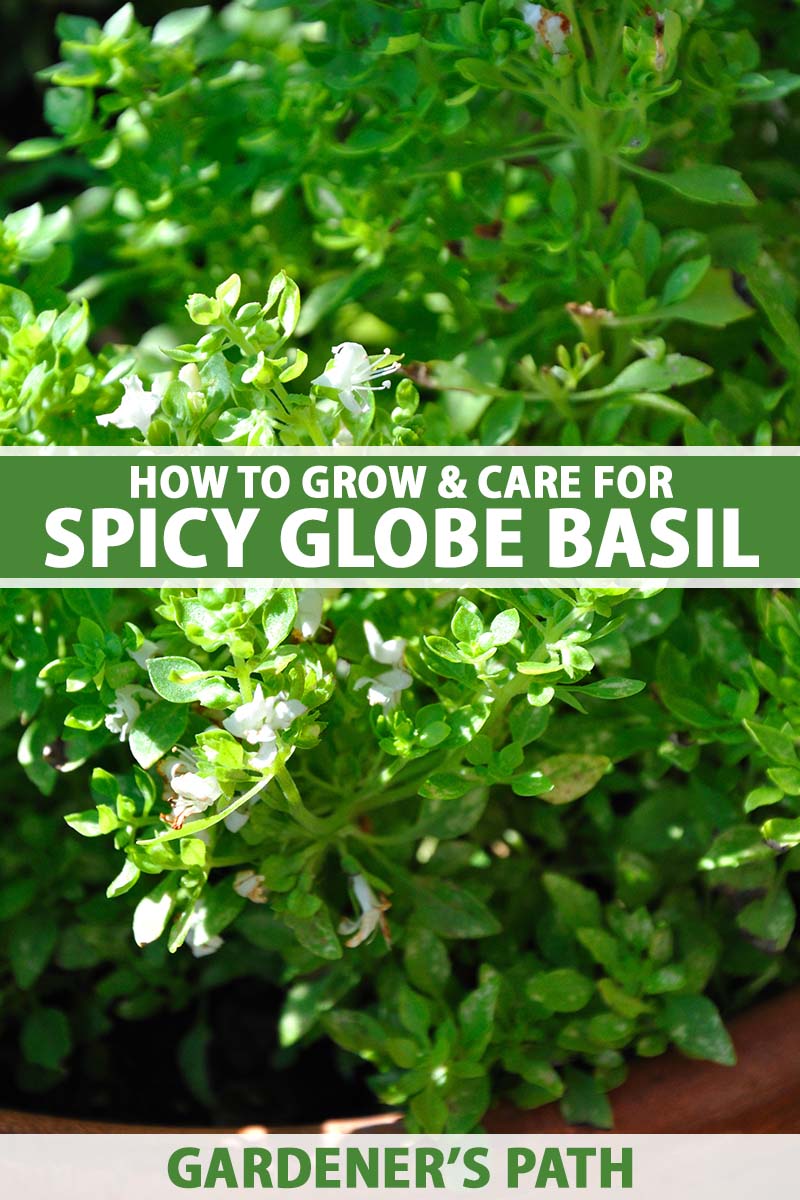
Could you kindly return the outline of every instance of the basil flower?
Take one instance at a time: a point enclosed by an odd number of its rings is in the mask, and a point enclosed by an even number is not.
[[[370,656],[376,662],[398,668],[401,665],[406,645],[405,639],[399,638],[384,640],[381,636],[376,626],[369,620],[364,620],[363,627]]]
[[[359,915],[353,919],[344,919],[339,923],[338,932],[345,935],[351,934],[346,943],[348,948],[355,948],[370,938],[379,926],[387,943],[390,944],[390,937],[387,923],[384,914],[392,905],[384,896],[378,899],[364,875],[356,874],[351,880],[353,894],[360,910]]]
[[[109,413],[98,415],[96,419],[98,424],[102,426],[112,425],[121,430],[136,429],[145,437],[153,418],[161,403],[161,396],[153,390],[147,391],[137,374],[123,380],[123,397],[117,409]]]
[[[390,381],[382,377],[395,373],[400,367],[399,362],[390,362],[391,352],[387,347],[382,355],[370,357],[362,345],[354,342],[345,342],[332,348],[333,357],[324,373],[313,380],[313,384],[334,390],[345,408],[355,415],[361,415],[369,410],[369,392],[391,387]],[[374,384],[375,379],[382,379],[380,383]]]
[[[297,615],[295,620],[294,629],[300,634],[303,639],[310,639],[317,632],[322,620],[324,593],[323,589],[303,588],[297,592]]]
[[[361,677],[354,686],[357,691],[368,684],[367,699],[370,705],[381,705],[386,712],[398,706],[402,693],[412,682],[412,676],[406,671],[399,668],[394,668],[375,677]]]
[[[219,799],[222,794],[222,788],[216,778],[202,776],[191,769],[196,763],[191,754],[185,753],[180,757],[172,757],[165,760],[162,767],[162,773],[166,773],[167,781],[167,799],[173,809],[168,822],[174,829],[180,829],[189,817],[201,814]]]
[[[245,869],[237,873],[234,879],[233,890],[240,896],[260,905],[267,902],[267,895],[264,889],[264,876],[249,869]]]
[[[204,900],[200,900],[196,905],[191,918],[191,922],[185,938],[185,943],[190,949],[194,957],[199,958],[214,954],[224,943],[224,939],[218,935],[210,935],[206,928],[206,922],[208,915],[207,907]]]
[[[364,631],[370,655],[374,661],[389,666],[390,670],[373,677],[363,677],[358,679],[354,685],[356,690],[368,685],[367,700],[370,705],[381,705],[386,712],[396,707],[400,700],[402,691],[412,684],[412,676],[401,666],[406,645],[405,639],[399,638],[384,640],[374,624],[367,620],[364,624]]]
[[[109,732],[118,735],[120,742],[124,742],[128,739],[133,725],[141,713],[141,707],[137,695],[141,698],[151,698],[152,694],[148,690],[135,685],[128,685],[120,688],[116,691],[113,709],[104,717],[104,723]]]
[[[234,736],[256,747],[257,751],[250,758],[250,766],[261,770],[271,765],[277,754],[277,733],[287,730],[296,719],[308,710],[301,701],[288,699],[285,691],[273,696],[265,696],[262,687],[258,685],[252,699],[239,706],[223,723],[224,728]]]
[[[551,11],[540,4],[524,3],[522,10],[523,21],[535,31],[537,46],[544,47],[550,51],[555,60],[568,52],[567,39],[572,31],[570,20],[563,14]]]

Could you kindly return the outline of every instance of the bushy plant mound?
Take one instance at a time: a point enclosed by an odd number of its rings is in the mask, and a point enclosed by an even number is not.
[[[792,942],[799,836],[800,611],[785,594],[566,588],[494,591],[197,589],[1,593],[0,754],[5,822],[0,912],[5,1025],[19,1037],[18,1085],[37,1091],[59,1083],[80,1056],[103,1082],[103,1040],[114,1022],[191,1012],[176,1054],[188,1088],[219,1117],[206,999],[233,981],[283,990],[276,1064],[325,1038],[366,1061],[379,1100],[406,1108],[412,1129],[473,1130],[500,1095],[530,1107],[559,1098],[568,1120],[609,1125],[609,1099],[632,1058],[679,1050],[727,1064],[734,1056],[721,1016],[798,977]],[[582,7],[432,0],[413,6],[239,3],[167,14],[150,30],[126,6],[106,21],[61,17],[62,62],[46,72],[45,112],[53,133],[15,147],[0,245],[0,436],[3,444],[306,445],[578,443],[762,444],[797,441],[800,330],[794,317],[797,257],[793,226],[797,15],[786,16],[776,63],[771,5],[677,0],[658,12],[631,0]],[[40,795],[23,801],[19,765]]]
[[[12,701],[27,723],[19,758],[44,794],[66,773],[85,779],[87,806],[65,818],[76,833],[114,842],[116,863],[106,860],[108,902],[100,901],[96,860],[86,878],[78,841],[34,815],[18,818],[26,852],[6,842],[10,878],[2,893],[10,971],[35,1000],[22,1028],[22,1048],[55,1079],[70,1050],[69,1018],[49,998],[60,986],[46,965],[95,969],[95,1020],[111,1011],[130,1018],[187,1001],[187,977],[164,968],[167,949],[203,959],[211,987],[252,972],[286,988],[279,1038],[286,1048],[326,1035],[375,1066],[370,1082],[383,1103],[407,1105],[412,1125],[425,1130],[469,1131],[499,1094],[531,1107],[559,1097],[568,1119],[606,1125],[612,1120],[605,1092],[623,1080],[630,1055],[655,1056],[672,1043],[691,1056],[732,1064],[735,1056],[714,1000],[730,1011],[798,973],[788,952],[795,919],[792,883],[798,867],[800,769],[794,743],[800,657],[800,614],[783,596],[583,589],[453,593],[429,591],[200,590],[4,594],[2,616]],[[43,892],[41,839],[54,838],[57,888]],[[128,900],[133,900],[133,938],[148,950],[139,965],[131,953]],[[115,903],[127,910],[110,926]]]
[[[5,369],[0,380],[0,434],[5,442],[96,439],[92,413],[111,404],[127,371],[146,376],[161,366],[156,350],[187,341],[186,295],[207,294],[238,271],[248,300],[262,300],[266,281],[284,268],[308,297],[297,331],[316,378],[335,345],[352,340],[377,353],[390,344],[425,391],[423,442],[536,440],[541,442],[744,444],[797,441],[797,250],[793,213],[797,135],[794,99],[800,27],[796,7],[722,0],[671,0],[658,11],[638,0],[612,0],[581,11],[569,0],[558,10],[506,0],[430,0],[414,5],[312,3],[289,8],[240,0],[215,15],[207,7],[175,11],[147,29],[127,4],[105,22],[65,15],[58,21],[62,61],[43,73],[48,133],[10,150],[19,167],[3,188],[12,205],[0,238],[0,278],[29,296],[2,291]],[[77,365],[88,332],[84,304],[93,304],[94,343],[106,346],[90,383]]]

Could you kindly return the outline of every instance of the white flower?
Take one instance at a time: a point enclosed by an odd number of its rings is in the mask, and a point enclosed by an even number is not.
[[[313,637],[321,625],[323,612],[323,607],[325,600],[334,600],[339,594],[342,589],[335,587],[323,589],[306,588],[298,590],[297,595],[298,608],[294,626],[294,630],[304,639],[308,640]]]
[[[354,445],[354,437],[352,432],[340,421],[338,429],[332,439],[331,445],[342,447],[349,447]]]
[[[297,596],[298,609],[294,627],[304,639],[310,639],[317,631],[322,621],[323,604],[325,592],[321,589],[305,588],[299,590]]]
[[[185,944],[189,946],[194,957],[204,957],[215,953],[223,944],[223,939],[218,935],[212,935],[207,931],[206,924],[208,915],[206,903],[201,900],[196,905],[191,917],[189,927],[185,939]]]
[[[121,742],[127,741],[133,725],[140,714],[141,708],[137,695],[141,698],[152,696],[150,692],[136,685],[127,685],[116,690],[113,710],[105,716],[104,721],[106,728],[112,733],[118,735]]]
[[[230,833],[237,833],[246,825],[249,820],[250,814],[242,809],[239,809],[232,812],[225,818],[223,823]]]
[[[258,904],[266,903],[267,897],[264,887],[264,876],[249,869],[245,869],[237,873],[234,879],[233,889],[240,896]]]
[[[252,769],[262,771],[271,766],[277,757],[278,751],[277,738],[273,740],[265,739],[256,751],[250,754],[248,758],[248,766]]]
[[[382,664],[397,667],[401,665],[406,645],[405,639],[397,638],[384,641],[376,627],[371,621],[365,619],[363,626],[370,656],[375,661]]]
[[[146,664],[148,659],[159,654],[161,647],[154,642],[145,638],[138,650],[133,651],[129,650],[128,655],[133,661],[143,669],[146,669]]]
[[[161,401],[161,397],[156,391],[146,391],[139,376],[133,375],[123,380],[124,394],[118,408],[111,412],[97,416],[97,423],[103,426],[112,425],[122,430],[136,428],[144,438]]]
[[[161,769],[167,778],[167,799],[173,809],[168,823],[175,829],[180,829],[189,817],[201,814],[221,797],[223,789],[215,777],[203,777],[191,769],[196,764],[190,755],[185,754],[181,757],[173,757],[165,760]]]
[[[355,948],[370,938],[379,925],[388,946],[390,942],[388,927],[384,914],[391,906],[385,897],[377,898],[364,875],[358,874],[352,877],[352,889],[361,912],[355,919],[342,919],[337,930],[342,934],[351,935],[345,944],[350,948]]]
[[[390,667],[389,670],[373,677],[360,677],[354,685],[356,690],[368,685],[367,700],[370,705],[380,705],[387,711],[396,707],[399,702],[402,691],[412,683],[412,676],[401,666],[406,645],[405,639],[399,638],[384,640],[373,623],[367,620],[364,624],[364,631],[370,655],[374,661]]]
[[[535,32],[537,45],[548,49],[556,60],[568,51],[567,40],[572,31],[571,24],[565,15],[548,9],[540,4],[524,3],[522,10],[523,19]]]
[[[399,370],[399,362],[388,362],[392,352],[387,348],[382,355],[370,358],[362,345],[354,342],[345,342],[332,348],[333,358],[325,372],[312,381],[316,385],[336,391],[342,404],[354,415],[362,414],[369,409],[369,392],[391,387],[390,381],[384,377]],[[377,379],[383,380],[378,384],[372,382]]]
[[[257,769],[263,769],[271,765],[277,754],[277,734],[289,728],[296,718],[304,714],[308,709],[300,701],[288,699],[283,691],[274,696],[265,696],[259,684],[251,700],[239,706],[223,723],[224,728],[234,736],[258,748],[256,752],[250,756],[249,765]]]
[[[396,707],[400,700],[402,691],[412,684],[412,676],[406,671],[400,668],[393,668],[375,677],[362,677],[354,685],[356,690],[368,685],[367,700],[370,705],[380,705],[387,711]]]
[[[196,364],[192,363],[188,363],[181,367],[178,373],[178,379],[186,385],[191,392],[202,392],[203,388],[202,380]]]

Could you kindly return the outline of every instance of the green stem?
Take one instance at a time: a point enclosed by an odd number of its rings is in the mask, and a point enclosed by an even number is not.
[[[242,698],[245,703],[251,701],[253,697],[253,687],[249,668],[245,660],[234,655],[234,667]]]
[[[291,814],[303,828],[316,837],[327,839],[330,835],[340,829],[345,820],[338,814],[327,820],[320,819],[308,810],[292,777],[285,765],[277,770],[274,777],[290,807]]]

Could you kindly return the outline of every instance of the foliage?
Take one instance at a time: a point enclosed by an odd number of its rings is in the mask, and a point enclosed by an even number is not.
[[[70,15],[58,19],[62,61],[43,72],[49,133],[12,148],[20,206],[6,217],[0,248],[2,278],[27,292],[40,313],[90,299],[102,341],[128,341],[142,370],[153,348],[186,341],[185,295],[212,292],[236,270],[249,297],[263,296],[264,281],[284,268],[308,295],[296,334],[317,375],[335,343],[356,340],[375,352],[392,343],[423,390],[426,441],[613,443],[763,444],[796,441],[800,333],[794,316],[798,257],[791,213],[796,141],[794,51],[786,14],[763,4],[671,0],[658,14],[637,0],[615,0],[578,15],[572,2],[563,4],[557,45],[534,19],[549,10],[508,0],[428,0],[409,8],[365,0],[346,6],[316,3],[290,8],[239,0],[214,15],[209,8],[180,9],[147,28],[127,4],[104,23]],[[777,21],[786,31],[778,63],[770,62]],[[69,439],[79,436],[85,411],[78,405]],[[650,366],[627,373],[643,355]]]
[[[800,832],[800,615],[793,595],[617,589],[364,589],[326,593],[286,588],[25,591],[0,594],[0,752],[6,825],[0,905],[2,1020],[20,1043],[19,1083],[38,1090],[63,1079],[71,1058],[119,1021],[187,1007],[194,993],[252,973],[283,987],[282,1046],[329,1040],[371,1064],[373,1091],[425,1132],[473,1130],[500,1094],[528,1107],[559,1099],[569,1121],[609,1125],[611,1092],[634,1059],[677,1049],[729,1065],[734,1053],[721,1016],[798,977],[793,936]],[[406,445],[416,443],[790,443],[798,439],[797,251],[792,216],[796,37],[772,60],[772,5],[672,0],[660,14],[633,0],[548,11],[503,0],[297,5],[241,0],[221,10],[180,9],[146,28],[127,5],[107,21],[60,17],[61,63],[46,71],[45,113],[53,134],[14,147],[0,246],[0,441],[6,444]],[[188,1082],[213,1112],[203,1031],[180,1051]],[[20,805],[19,767],[39,798]]]
[[[92,800],[66,818],[91,851],[113,841],[117,860],[80,857],[80,839],[57,837],[60,865],[35,851],[52,828],[45,811],[19,819],[19,838],[34,851],[21,857],[7,844],[11,873],[4,887],[7,968],[23,993],[23,1052],[55,1078],[69,1048],[66,1017],[47,1001],[49,961],[99,967],[99,994],[124,1015],[187,1002],[185,975],[171,973],[163,961],[167,946],[183,963],[218,952],[218,981],[255,954],[287,989],[279,1035],[286,1047],[327,1036],[374,1065],[373,1087],[384,1104],[405,1104],[416,1128],[469,1131],[499,1093],[526,1107],[560,1098],[570,1119],[609,1124],[607,1092],[623,1080],[630,1055],[657,1055],[672,1041],[686,1054],[731,1064],[734,1052],[711,997],[727,1011],[798,975],[790,944],[795,918],[796,827],[800,822],[790,668],[800,617],[790,597],[713,592],[697,595],[580,589],[462,593],[357,590],[330,594],[249,589],[4,594],[7,660],[14,663],[8,712],[26,721],[19,758],[41,791],[91,773]],[[124,924],[130,921],[144,956],[141,966]],[[53,1024],[47,1038],[30,1034],[30,1022]],[[60,919],[63,904],[77,908],[77,924]]]

